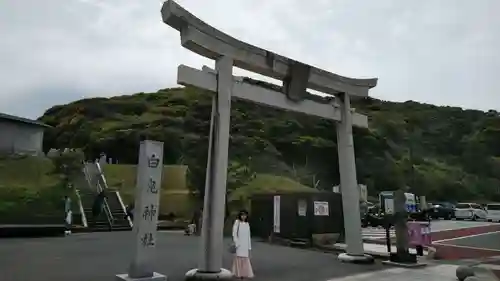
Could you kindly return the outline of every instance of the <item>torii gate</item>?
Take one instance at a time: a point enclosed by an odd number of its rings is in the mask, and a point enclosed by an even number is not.
[[[368,121],[366,116],[356,113],[350,108],[350,98],[368,98],[368,91],[377,85],[377,79],[354,79],[340,76],[268,51],[238,40],[207,24],[190,13],[172,0],[167,0],[161,9],[163,22],[180,32],[182,46],[204,57],[215,60],[215,70],[208,68],[200,70],[183,65],[178,66],[178,83],[182,85],[190,85],[215,92],[213,96],[204,204],[202,235],[202,254],[199,261],[199,268],[190,271],[185,275],[188,280],[230,279],[233,275],[227,270],[222,268],[222,256],[227,247],[223,243],[223,231],[227,173],[231,101],[233,97],[287,110],[308,114],[336,121],[342,199],[344,216],[350,216],[345,219],[346,253],[338,256],[343,261],[362,262],[371,261],[372,257],[364,254],[359,207],[359,199],[352,132],[352,126],[368,128]],[[232,75],[233,66],[283,81],[282,92],[260,86]],[[325,99],[322,103],[316,98],[312,100],[307,92],[307,88],[335,96],[335,99]]]

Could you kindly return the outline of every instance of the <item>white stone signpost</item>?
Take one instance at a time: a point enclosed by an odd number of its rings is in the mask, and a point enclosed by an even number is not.
[[[117,275],[117,280],[134,280],[146,281],[155,280],[162,281],[167,280],[167,277],[153,271],[153,260],[155,256],[156,237],[159,208],[159,197],[161,188],[163,160],[163,142],[145,140],[140,143],[139,160],[136,185],[133,232],[134,234],[134,253],[132,261],[130,265],[128,274],[123,274]]]
[[[245,100],[268,106],[315,116],[335,121],[337,133],[342,198],[344,214],[349,214],[349,218],[345,218],[346,253],[338,256],[342,261],[370,262],[373,258],[364,254],[359,207],[360,194],[357,183],[352,130],[352,126],[368,128],[368,120],[366,116],[356,113],[350,106],[351,98],[368,98],[368,91],[377,85],[377,79],[354,79],[345,77],[305,64],[238,40],[205,23],[171,0],[164,2],[161,13],[164,23],[180,32],[182,46],[200,55],[215,61],[215,69],[206,67],[201,70],[182,65],[178,66],[178,84],[193,86],[213,92],[213,97],[209,144],[209,154],[205,190],[202,237],[202,253],[198,269],[193,269],[186,274],[187,280],[216,280],[232,278],[230,272],[222,268],[223,235],[224,209],[226,190],[227,165],[231,102],[232,98]],[[283,81],[283,86],[279,86],[246,78],[232,76],[233,66],[252,72]],[[331,95],[328,99],[309,94],[306,89],[316,90]]]

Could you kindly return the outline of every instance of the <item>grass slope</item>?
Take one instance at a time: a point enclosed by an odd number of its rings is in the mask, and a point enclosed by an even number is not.
[[[52,161],[48,158],[27,156],[15,158],[6,157],[0,158],[0,223],[10,222],[14,218],[19,218],[48,216],[57,215],[63,209],[62,199],[64,196],[65,192],[61,185],[59,176],[52,173],[53,169]]]
[[[162,214],[174,213],[179,216],[186,217],[190,217],[194,207],[194,201],[186,182],[186,178],[187,166],[179,165],[165,165],[163,169],[163,176],[160,194],[160,210]],[[104,166],[104,173],[109,187],[119,190],[125,204],[133,202],[135,193],[137,172],[136,165],[118,164],[109,164]]]

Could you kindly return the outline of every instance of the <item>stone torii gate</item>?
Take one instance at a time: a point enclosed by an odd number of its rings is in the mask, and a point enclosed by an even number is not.
[[[230,279],[233,275],[222,267],[222,256],[227,247],[223,242],[223,231],[227,173],[231,102],[232,98],[247,100],[264,105],[302,113],[336,121],[337,136],[343,210],[345,216],[346,252],[338,257],[345,261],[361,262],[372,261],[371,257],[364,254],[359,207],[359,199],[352,132],[352,126],[368,128],[368,121],[366,116],[356,113],[350,106],[351,98],[367,98],[369,90],[377,85],[377,79],[354,79],[340,76],[268,51],[238,40],[207,24],[190,13],[172,0],[167,0],[161,9],[163,22],[180,32],[182,46],[200,55],[215,61],[215,70],[208,68],[200,70],[183,65],[178,66],[178,83],[182,85],[190,85],[215,92],[213,96],[204,204],[202,235],[202,246],[198,269],[193,269],[186,274],[186,279],[193,280]],[[283,87],[263,87],[244,78],[232,76],[233,66],[283,81]],[[324,98],[312,97],[306,92],[308,88],[334,96],[336,98]]]

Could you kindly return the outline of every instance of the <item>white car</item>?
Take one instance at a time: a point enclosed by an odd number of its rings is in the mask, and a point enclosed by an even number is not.
[[[490,221],[496,221],[500,222],[500,203],[491,203],[486,206],[487,214],[487,220]]]
[[[478,219],[487,219],[487,211],[482,207],[478,204],[474,203],[460,203],[455,206],[455,216],[456,220],[458,220],[469,219],[474,221]]]

